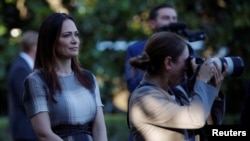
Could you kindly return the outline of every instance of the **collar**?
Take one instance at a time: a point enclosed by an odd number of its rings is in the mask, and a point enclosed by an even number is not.
[[[33,69],[34,65],[34,61],[28,54],[24,52],[20,52],[19,55],[19,56],[25,60],[31,69]]]

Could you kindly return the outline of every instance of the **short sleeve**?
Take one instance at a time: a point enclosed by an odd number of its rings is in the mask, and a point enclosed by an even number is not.
[[[98,107],[99,106],[104,106],[102,103],[101,99],[100,94],[99,86],[95,76],[93,76],[95,85],[95,90],[94,88],[95,95],[95,99]]]
[[[47,101],[48,97],[47,96],[48,90],[47,92],[45,84],[36,72],[33,73],[31,73],[24,81],[24,89],[23,100],[23,104],[25,108],[27,116],[30,118],[39,112],[48,111]]]

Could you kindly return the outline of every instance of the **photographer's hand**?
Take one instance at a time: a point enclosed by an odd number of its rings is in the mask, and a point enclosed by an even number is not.
[[[207,83],[211,80],[214,75],[214,71],[216,70],[215,65],[212,63],[211,58],[212,57],[207,57],[204,62],[201,66],[196,79],[204,82]]]
[[[196,62],[196,58],[194,58],[192,57],[191,61],[191,65],[193,73],[195,73],[196,69],[198,68],[198,64]]]
[[[218,64],[215,62],[213,62],[214,66],[215,66],[214,75],[214,76],[211,80],[211,84],[217,88],[219,90],[221,87],[223,81],[226,75],[228,70],[227,69],[227,64],[225,63],[223,63],[223,67],[224,69],[222,73],[221,70],[222,69],[220,69]]]

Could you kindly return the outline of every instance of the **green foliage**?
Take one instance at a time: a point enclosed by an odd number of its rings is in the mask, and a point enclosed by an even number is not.
[[[115,115],[107,115],[105,116],[105,120],[107,128],[108,140],[111,141],[126,141],[128,140],[129,132],[126,119],[126,115],[121,114]]]
[[[8,118],[6,117],[0,117],[0,140],[3,141],[11,141],[10,138],[8,131]]]

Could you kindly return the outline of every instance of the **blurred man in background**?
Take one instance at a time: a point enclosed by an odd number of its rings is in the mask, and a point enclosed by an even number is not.
[[[37,141],[37,139],[30,122],[26,115],[24,107],[22,103],[23,87],[23,82],[26,76],[31,73],[33,68],[37,45],[38,35],[39,34],[35,31],[28,31],[23,34],[20,44],[21,50],[21,51],[13,62],[9,70],[7,81],[8,81],[8,103],[9,109],[8,107],[9,115],[9,127],[11,138],[15,141]]]
[[[149,14],[149,24],[152,29],[154,33],[158,31],[161,27],[168,25],[171,23],[173,23],[177,22],[178,18],[177,13],[173,6],[170,4],[166,3],[162,3],[162,4],[157,5],[151,9],[150,13]],[[127,87],[130,93],[132,93],[136,86],[138,85],[142,78],[143,74],[141,71],[137,70],[131,72],[132,69],[129,63],[129,59],[132,57],[137,56],[142,54],[143,50],[147,40],[143,40],[135,43],[128,47],[126,55],[125,65],[126,79]]]

